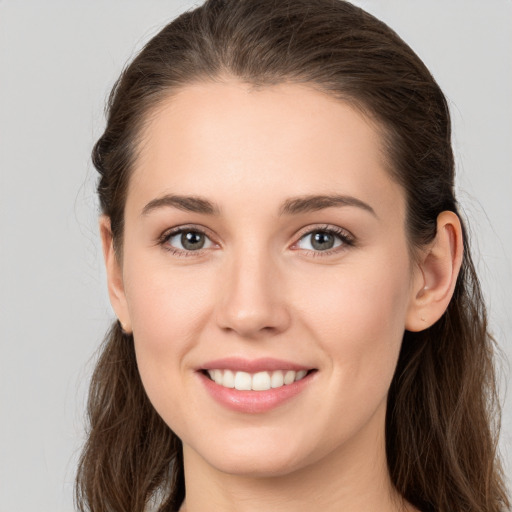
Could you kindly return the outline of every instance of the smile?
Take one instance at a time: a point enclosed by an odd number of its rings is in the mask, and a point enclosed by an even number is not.
[[[236,357],[229,357],[207,362],[196,369],[196,374],[210,397],[220,405],[233,411],[252,414],[268,412],[294,399],[313,386],[318,377],[318,369],[309,367],[295,362],[272,358],[247,359]]]
[[[282,387],[291,384],[304,378],[308,374],[307,370],[298,370],[300,371],[288,370],[260,371],[252,374],[244,371],[236,371],[228,369],[208,369],[207,373],[211,380],[217,384],[226,388],[240,390],[265,391]]]

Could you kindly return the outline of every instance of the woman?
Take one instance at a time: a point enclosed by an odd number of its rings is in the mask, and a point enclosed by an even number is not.
[[[454,193],[454,173],[449,114],[445,98],[423,63],[391,29],[360,9],[340,0],[217,0],[180,16],[151,40],[120,77],[110,97],[106,130],[94,148],[93,161],[101,176],[98,189],[103,214],[100,223],[111,301],[118,318],[108,336],[92,381],[89,402],[90,434],[82,456],[76,484],[80,510],[167,511],[265,510],[428,511],[505,511],[509,506],[497,457],[494,431],[495,391],[491,338],[487,331],[485,310]]]

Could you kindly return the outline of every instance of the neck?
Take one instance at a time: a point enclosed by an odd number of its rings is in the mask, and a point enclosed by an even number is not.
[[[210,465],[189,446],[184,445],[186,500],[180,512],[198,512],[206,510],[210,512],[257,512],[270,509],[274,512],[308,512],[315,509],[324,512],[364,512],[377,509],[381,512],[402,512],[415,510],[398,495],[391,482],[387,468],[384,437],[384,414],[377,413],[377,418],[372,419],[383,424],[376,437],[375,424],[359,434],[359,438],[351,441],[350,446],[343,446],[319,460],[297,470],[283,475],[258,477],[222,473]]]

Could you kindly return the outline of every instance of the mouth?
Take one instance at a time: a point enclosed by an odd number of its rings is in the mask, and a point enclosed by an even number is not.
[[[315,384],[318,369],[310,367],[290,361],[266,357],[262,358],[251,359],[236,357],[229,357],[207,362],[196,369],[204,388],[213,399],[221,405],[239,413],[265,413],[279,407],[301,395]]]
[[[292,370],[288,369],[259,371],[255,373],[251,373],[243,371],[237,371],[233,369],[217,369],[205,369],[200,371],[212,381],[225,388],[234,389],[241,391],[267,391],[271,389],[276,389],[288,386],[303,379],[309,374],[315,371],[314,369],[308,370],[303,369],[299,370]]]

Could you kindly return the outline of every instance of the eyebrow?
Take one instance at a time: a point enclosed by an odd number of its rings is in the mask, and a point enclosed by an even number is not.
[[[279,216],[288,215],[293,215],[321,210],[325,208],[350,206],[362,209],[377,217],[373,208],[368,204],[359,199],[352,196],[334,194],[332,195],[308,195],[287,199],[281,206],[279,210]],[[208,215],[219,216],[222,210],[215,204],[205,198],[197,196],[186,196],[169,194],[151,201],[142,209],[142,215],[146,215],[155,210],[164,207],[173,207],[184,211]]]
[[[316,211],[332,207],[337,207],[350,206],[360,208],[368,212],[377,217],[373,208],[368,204],[359,199],[352,196],[340,195],[335,194],[333,195],[308,195],[286,200],[280,208],[279,215],[291,215],[308,212]]]
[[[201,197],[193,196],[173,195],[169,194],[153,200],[146,204],[142,211],[142,215],[146,215],[156,209],[164,207],[173,207],[185,211],[217,216],[220,215],[220,209],[207,199]]]

